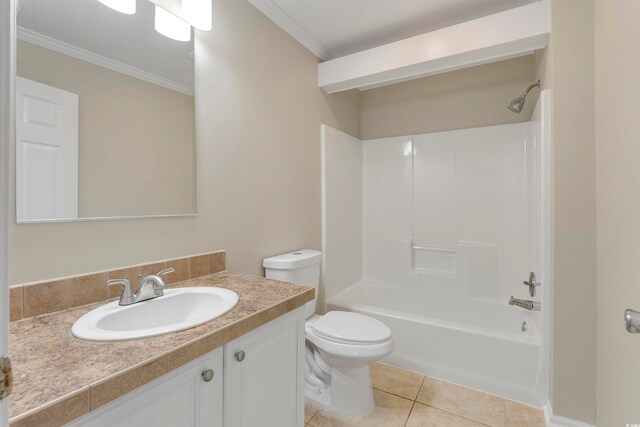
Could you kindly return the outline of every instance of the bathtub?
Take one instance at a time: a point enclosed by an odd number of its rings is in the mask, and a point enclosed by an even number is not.
[[[539,407],[544,404],[543,364],[541,342],[541,314],[507,305],[508,297],[497,299],[487,299],[436,295],[429,295],[430,287],[410,285],[401,286],[365,281],[360,281],[327,301],[327,310],[343,310],[356,312],[376,318],[390,327],[396,344],[396,350],[382,362],[431,377]]]

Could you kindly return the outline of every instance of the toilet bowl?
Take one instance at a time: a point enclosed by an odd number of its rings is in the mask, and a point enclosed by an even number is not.
[[[305,398],[315,404],[338,414],[353,416],[362,416],[371,413],[375,407],[372,391],[369,364],[381,359],[393,351],[394,345],[390,329],[383,323],[370,317],[352,312],[332,311],[324,315],[315,315],[316,298],[305,305],[306,320],[305,327],[306,342],[305,355],[306,364],[305,383]],[[263,263],[267,278],[316,287],[316,296],[320,280],[321,253],[313,250],[302,250],[265,259]]]
[[[307,344],[307,371],[305,389],[305,399],[339,414],[354,416],[368,415],[375,408],[370,379],[369,364],[381,359],[393,351],[394,345],[389,328],[377,320],[357,313],[333,311],[323,316],[313,316],[306,321],[305,329]],[[323,375],[317,375],[318,369]]]

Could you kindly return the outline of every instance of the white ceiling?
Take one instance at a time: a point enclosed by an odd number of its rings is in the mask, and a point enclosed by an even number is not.
[[[17,19],[18,26],[53,39],[113,60],[189,87],[193,87],[194,62],[189,55],[193,50],[193,42],[182,42],[169,39],[154,30],[154,5],[147,0],[137,0],[137,12],[133,15],[128,15],[112,10],[96,0],[19,0]]]
[[[536,0],[248,0],[254,5],[323,60],[332,59],[413,36],[531,3]]]

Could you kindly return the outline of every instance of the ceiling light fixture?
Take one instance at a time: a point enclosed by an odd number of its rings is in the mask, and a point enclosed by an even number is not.
[[[155,8],[155,21],[154,26],[156,31],[165,36],[178,41],[189,41],[191,38],[191,25],[175,15],[156,5]]]
[[[207,31],[212,30],[212,0],[182,0],[181,4],[182,10],[182,14],[187,22],[189,22],[194,27],[200,30]]]
[[[125,14],[136,14],[136,0],[99,0],[99,2],[112,9]]]

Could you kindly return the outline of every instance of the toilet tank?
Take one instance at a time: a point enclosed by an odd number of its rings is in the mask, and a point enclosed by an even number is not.
[[[284,254],[264,259],[263,264],[264,265],[266,278],[288,282],[295,284],[311,286],[315,288],[316,297],[305,305],[305,314],[307,319],[315,313],[318,290],[320,278],[321,252],[314,250],[309,250],[305,249]]]

